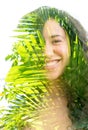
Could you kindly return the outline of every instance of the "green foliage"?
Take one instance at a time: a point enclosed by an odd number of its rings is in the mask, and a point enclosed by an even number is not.
[[[37,110],[42,107],[44,105],[42,101],[41,101],[44,97],[44,93],[46,93],[46,80],[44,74],[45,73],[43,68],[44,66],[44,56],[40,54],[42,54],[44,44],[41,36],[39,32],[38,30],[37,32],[38,38],[36,39],[33,34],[29,35],[27,40],[26,38],[18,40],[13,46],[13,54],[7,56],[6,59],[7,60],[11,60],[12,62],[12,66],[9,71],[7,75],[5,80],[6,82],[7,83],[5,89],[4,87],[3,95],[10,105],[8,106],[7,110],[4,110],[3,113],[4,115],[3,116],[0,123],[1,127],[3,127],[7,130],[22,130],[23,128],[27,123],[28,121],[30,125],[30,121],[32,127],[32,122],[37,118],[38,114]],[[43,42],[42,43],[42,44],[39,43]],[[5,111],[6,114],[4,114]]]
[[[62,77],[61,77],[64,84],[65,81],[65,86],[68,98],[69,103],[68,106],[71,112],[71,114],[78,122],[80,115],[86,101],[85,91],[86,93],[86,86],[88,86],[88,65],[86,59],[85,61],[84,53],[82,47],[84,42],[86,42],[82,38],[78,28],[75,24],[74,22],[75,20],[63,11],[59,11],[53,8],[48,8],[44,7],[39,9],[38,10],[24,16],[20,21],[16,30],[15,30],[20,35],[15,36],[19,40],[13,44],[13,52],[12,54],[7,56],[5,60],[11,60],[12,64],[12,65],[7,75],[5,80],[6,82],[6,86],[3,91],[3,97],[9,102],[9,106],[1,111],[2,115],[0,122],[0,128],[6,130],[20,130],[24,129],[24,127],[28,125],[29,128],[34,127],[35,123],[38,118],[39,111],[46,108],[47,102],[44,97],[46,93],[49,94],[48,85],[48,81],[46,80],[44,68],[44,61],[45,57],[43,53],[44,53],[44,40],[42,36],[42,32],[43,26],[45,22],[48,18],[53,18],[57,20],[64,29],[65,29],[69,36],[71,49],[71,56],[70,63],[67,67]],[[86,117],[87,121],[84,120],[84,124],[83,128],[87,124],[85,122],[88,122],[88,117],[87,119]],[[66,85],[67,83],[67,87],[66,89]]]

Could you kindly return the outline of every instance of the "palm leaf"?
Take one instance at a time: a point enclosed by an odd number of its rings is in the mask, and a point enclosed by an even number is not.
[[[48,100],[46,99],[46,95],[50,96],[50,93],[53,93],[53,90],[50,89],[48,81],[46,80],[44,66],[44,61],[45,57],[43,53],[44,53],[44,40],[42,36],[42,29],[45,22],[49,17],[56,19],[67,32],[70,38],[71,48],[71,61],[63,75],[62,78],[68,86],[66,91],[71,100],[71,102],[69,99],[69,108],[74,111],[71,111],[72,116],[74,115],[75,119],[80,115],[80,111],[82,108],[82,100],[85,100],[84,96],[85,94],[86,86],[88,85],[88,75],[86,67],[88,67],[88,66],[84,57],[83,52],[82,45],[85,41],[84,37],[81,37],[81,33],[79,33],[79,29],[74,19],[64,12],[63,11],[59,11],[53,8],[43,7],[33,12],[26,15],[21,19],[15,32],[17,32],[17,36],[13,36],[19,39],[14,43],[13,48],[13,53],[12,54],[7,56],[6,59],[12,61],[12,66],[6,77],[6,86],[4,89],[3,94],[6,99],[9,103],[9,105],[7,109],[3,110],[3,115],[1,118],[0,125],[1,129],[10,130],[22,130],[26,126],[30,127],[28,128],[34,127],[38,124],[38,130],[40,129],[41,125],[39,114],[40,113],[47,109],[52,98],[48,98]],[[84,77],[85,73],[86,74],[86,78],[85,78],[83,83],[81,82]],[[81,83],[80,87],[77,85]],[[54,108],[55,104],[53,103],[52,103]],[[83,85],[84,87],[85,89],[83,89]],[[80,97],[80,99],[77,98]],[[77,75],[76,77],[74,76]],[[75,83],[73,82],[76,81]]]

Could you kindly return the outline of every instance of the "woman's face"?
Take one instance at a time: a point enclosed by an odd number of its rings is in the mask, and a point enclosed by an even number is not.
[[[49,19],[45,24],[43,30],[43,34],[45,41],[45,63],[46,75],[49,80],[54,80],[58,78],[63,72],[65,68],[69,61],[70,53],[70,49],[68,39],[64,30],[54,19]]]

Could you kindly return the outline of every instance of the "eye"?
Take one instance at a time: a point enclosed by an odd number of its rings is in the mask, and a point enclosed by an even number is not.
[[[52,39],[52,44],[59,44],[63,41],[60,39],[54,39],[53,41]]]

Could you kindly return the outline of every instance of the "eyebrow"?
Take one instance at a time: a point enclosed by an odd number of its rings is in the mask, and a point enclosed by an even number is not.
[[[52,38],[60,36],[60,37],[64,38],[64,37],[58,34],[59,35],[55,34],[57,35],[51,35],[50,37]]]

